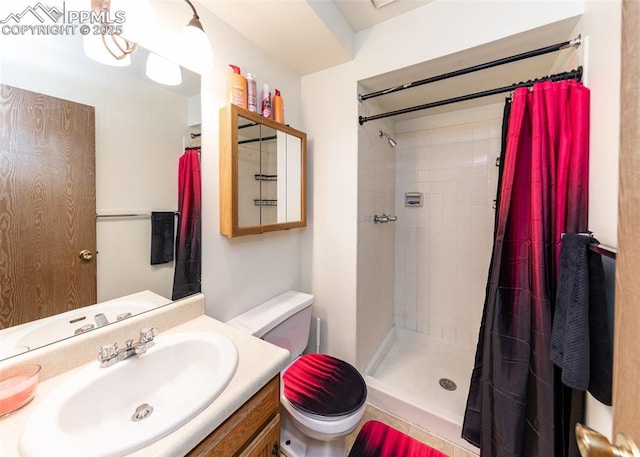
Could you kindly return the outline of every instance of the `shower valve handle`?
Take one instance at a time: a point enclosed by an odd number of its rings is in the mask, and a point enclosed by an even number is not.
[[[383,213],[382,216],[374,215],[373,219],[374,223],[382,223],[393,222],[397,221],[397,216],[395,216],[387,215]]]

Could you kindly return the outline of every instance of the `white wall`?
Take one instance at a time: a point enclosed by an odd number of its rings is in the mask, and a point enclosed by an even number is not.
[[[206,313],[212,317],[225,321],[288,289],[301,290],[302,250],[302,237],[306,229],[298,229],[229,239],[219,233],[219,147],[218,143],[219,109],[226,104],[226,77],[230,71],[228,64],[239,65],[243,73],[250,72],[256,75],[259,89],[265,81],[273,88],[279,88],[285,101],[285,121],[293,127],[301,129],[301,112],[300,77],[281,64],[266,56],[263,51],[225,23],[203,8],[199,8],[199,14],[212,46],[214,63],[212,70],[203,76],[202,91],[202,211],[202,289],[206,297]],[[185,10],[184,22],[191,16]]]
[[[591,90],[590,168],[589,183],[590,187],[589,210],[589,227],[596,235],[600,242],[613,247],[617,247],[617,222],[618,172],[620,111],[620,92],[621,2],[617,0],[601,1],[593,1],[585,2],[585,13],[579,26],[587,44],[585,59],[587,71],[584,82]]]
[[[618,174],[620,116],[620,94],[621,2],[617,0],[601,1],[594,1],[585,2],[585,12],[577,28],[586,40],[584,60],[586,71],[584,82],[591,91],[590,162],[589,187],[589,228],[602,244],[617,248]],[[586,424],[611,438],[612,432],[612,408],[603,405],[588,394],[586,409]]]
[[[363,130],[357,123],[358,109],[368,109],[365,102],[360,108],[357,101],[357,81],[480,45],[547,24],[581,14],[583,6],[582,2],[437,1],[402,16],[356,34],[356,55],[354,61],[303,77],[302,82],[304,128],[311,139],[310,175],[313,186],[311,194],[311,229],[305,235],[306,249],[313,254],[302,284],[316,295],[315,313],[327,320],[328,329],[322,349],[359,365],[366,364],[356,353],[370,354],[371,347],[356,349],[356,334],[372,325],[379,316],[363,302],[361,307],[356,307],[357,265],[358,134]],[[534,48],[544,43],[532,43]]]
[[[304,128],[308,134],[309,215],[308,219],[309,229],[304,235],[305,251],[309,256],[309,261],[305,266],[303,288],[311,290],[315,296],[314,315],[324,320],[321,350],[353,363],[356,359],[356,300],[357,206],[358,141],[356,89],[358,80],[352,62],[306,77],[302,80]]]
[[[373,223],[374,215],[396,215],[394,198],[395,182],[395,167],[397,148],[391,148],[385,138],[379,135],[380,129],[397,139],[392,119],[385,119],[368,123],[361,129],[358,138],[358,186],[357,305],[358,309],[366,309],[367,313],[357,313],[356,353],[357,357],[356,365],[363,370],[373,356],[378,346],[392,327],[394,272],[394,238],[397,226],[395,222],[381,223]]]

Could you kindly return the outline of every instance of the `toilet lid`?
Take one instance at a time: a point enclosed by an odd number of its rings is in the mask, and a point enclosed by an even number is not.
[[[284,395],[292,405],[302,411],[315,415],[327,417],[344,416],[354,413],[365,404],[367,391],[365,381],[357,370],[346,362],[327,355],[314,353],[302,356],[289,367],[283,375]]]

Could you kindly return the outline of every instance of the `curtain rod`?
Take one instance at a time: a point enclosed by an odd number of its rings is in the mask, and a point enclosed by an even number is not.
[[[576,233],[578,235],[590,237],[591,241],[587,245],[589,250],[596,253],[616,260],[617,254],[616,248],[612,248],[595,242],[595,233],[590,231]],[[564,237],[566,233],[561,233],[561,238],[565,238]]]
[[[465,95],[442,100],[429,103],[370,116],[359,116],[358,120],[360,125],[364,125],[365,122],[417,111],[446,105],[507,92],[511,92],[520,87],[530,87],[535,83],[549,80],[556,81],[571,79],[581,80],[583,71],[581,65],[578,69],[567,72],[561,73],[523,82],[488,90]]]
[[[596,253],[613,259],[616,260],[617,254],[617,253],[614,249],[600,244],[595,244],[593,243],[588,245],[588,248],[592,251]]]
[[[151,213],[122,213],[118,214],[96,214],[96,218],[137,218],[139,217],[144,218],[151,217]],[[179,216],[181,212],[177,211],[173,211],[175,216]]]
[[[485,63],[446,73],[432,77],[393,87],[367,94],[357,96],[361,102],[368,99],[412,88],[450,78],[455,77],[509,63],[565,49],[571,47],[579,47],[581,43],[581,34],[578,37],[572,40],[548,46],[534,50],[499,59]]]

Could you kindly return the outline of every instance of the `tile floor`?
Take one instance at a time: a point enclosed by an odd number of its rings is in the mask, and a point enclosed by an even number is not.
[[[386,412],[367,404],[366,410],[360,424],[356,430],[347,437],[347,446],[349,450],[354,442],[362,426],[369,420],[376,420],[384,423],[444,453],[450,457],[477,457],[477,454],[461,448],[431,433]],[[283,453],[280,457],[286,457]]]

